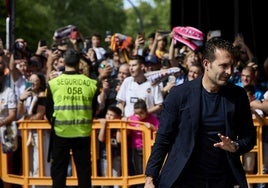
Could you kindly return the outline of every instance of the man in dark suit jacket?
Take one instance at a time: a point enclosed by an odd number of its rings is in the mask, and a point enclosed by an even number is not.
[[[233,188],[235,184],[243,188],[248,188],[244,170],[240,160],[240,156],[245,153],[250,151],[254,146],[256,141],[256,131],[253,124],[248,98],[243,88],[234,85],[228,82],[233,70],[235,63],[234,49],[231,43],[221,39],[211,39],[206,44],[204,48],[202,62],[205,70],[203,76],[194,80],[172,88],[170,92],[166,97],[161,115],[159,128],[153,149],[146,168],[146,173],[145,188],[216,188]]]

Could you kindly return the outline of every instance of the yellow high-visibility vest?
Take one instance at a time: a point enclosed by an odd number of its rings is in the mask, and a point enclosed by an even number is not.
[[[92,104],[93,98],[97,89],[97,84],[96,80],[91,79],[86,76],[82,74],[61,74],[61,75],[49,81],[49,85],[52,93],[54,104],[54,110],[53,117],[55,117],[55,121],[54,126],[55,134],[61,137],[66,137],[70,138],[75,137],[85,137],[90,135],[91,133],[93,115],[92,112]]]

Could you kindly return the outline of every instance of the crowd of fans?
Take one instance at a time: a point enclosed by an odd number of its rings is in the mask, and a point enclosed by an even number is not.
[[[138,118],[133,119],[143,121],[150,114],[158,118],[163,100],[172,87],[194,79],[203,74],[203,67],[201,63],[202,53],[202,47],[204,43],[214,37],[221,37],[220,33],[210,32],[206,34],[193,27],[175,27],[169,32],[157,31],[148,35],[141,33],[136,36],[130,36],[119,33],[106,32],[104,40],[100,35],[95,33],[89,38],[85,39],[77,27],[69,25],[55,32],[53,36],[53,44],[48,46],[45,40],[37,41],[37,47],[34,53],[30,51],[27,42],[21,38],[16,39],[12,53],[5,49],[2,42],[0,48],[0,63],[3,67],[3,76],[7,77],[1,87],[0,96],[3,91],[3,86],[8,86],[14,93],[17,106],[16,117],[13,121],[21,119],[45,119],[45,92],[47,82],[64,72],[64,61],[63,54],[69,48],[75,49],[80,55],[80,61],[79,72],[97,80],[99,84],[98,109],[95,118],[110,119],[106,114],[115,113],[117,118],[129,118],[136,114]],[[246,43],[242,35],[236,35],[232,44],[237,48],[237,63],[234,68],[234,72],[230,82],[245,88],[252,88],[249,93],[254,96],[250,103],[253,111],[257,110],[259,116],[265,116],[268,111],[265,100],[268,101],[267,80],[261,78],[267,77],[260,70],[260,65],[264,65],[265,73],[268,62],[260,63],[255,62],[256,58]],[[35,131],[29,135],[29,145],[36,146]],[[142,106],[141,112],[136,112],[137,106],[141,98],[147,106]],[[264,148],[267,148],[268,131],[263,130]],[[132,96],[126,92],[130,89],[140,94]],[[268,159],[264,158],[264,169],[268,171]],[[252,173],[255,167],[248,167],[248,173]],[[32,175],[36,174],[37,167],[32,168]],[[142,112],[147,115],[142,118],[138,115]],[[150,126],[156,131],[158,124]],[[0,114],[2,118],[8,114]],[[112,107],[117,106],[121,111]],[[133,82],[138,85],[133,87]],[[105,141],[101,136],[100,141]],[[268,157],[268,151],[264,151]],[[34,153],[32,157],[38,157]],[[102,126],[106,127],[104,121]]]

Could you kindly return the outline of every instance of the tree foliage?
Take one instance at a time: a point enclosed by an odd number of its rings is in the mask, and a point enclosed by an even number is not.
[[[154,0],[154,3],[148,3],[148,1],[144,1],[140,0],[139,6],[137,8],[141,16],[143,25],[143,30],[147,36],[152,33],[153,33],[158,30],[166,30],[164,31],[170,30],[170,0]],[[134,36],[136,35],[140,28],[138,18],[138,16],[134,9],[135,8],[131,8],[127,10],[126,9],[127,19],[127,24],[124,30],[124,32]]]
[[[38,40],[43,39],[47,40],[49,44],[52,44],[52,37],[56,29],[66,26],[70,24],[75,25],[80,30],[84,37],[88,37],[93,33],[97,33],[104,37],[106,30],[126,34],[131,36],[135,36],[139,30],[139,25],[137,22],[137,13],[132,7],[124,11],[123,4],[123,0],[114,0],[110,1],[104,0],[78,0],[66,0],[62,1],[48,0],[15,0],[15,38],[24,38],[28,43],[30,47],[36,47]],[[153,32],[158,28],[169,29],[170,0],[155,0],[153,6],[145,1],[140,1],[140,5],[135,9],[138,10],[143,21],[143,30],[147,33]],[[6,13],[4,3],[4,1],[0,1],[0,37],[5,41],[6,34],[5,32],[6,24],[5,26]]]

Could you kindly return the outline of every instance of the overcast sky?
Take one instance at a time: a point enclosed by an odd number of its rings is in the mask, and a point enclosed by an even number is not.
[[[125,0],[124,0],[124,8],[126,9],[127,8],[131,8],[132,7],[130,3],[129,4],[129,0]],[[138,2],[140,2],[140,0],[130,0],[134,5],[134,6],[138,6]],[[153,3],[153,0],[142,0],[151,4]]]

